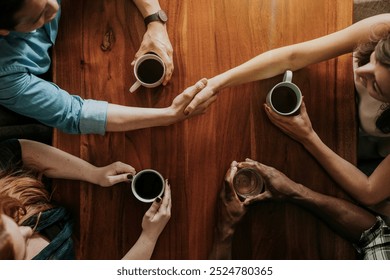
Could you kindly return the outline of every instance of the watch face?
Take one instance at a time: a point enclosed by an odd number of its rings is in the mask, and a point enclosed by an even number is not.
[[[158,15],[161,21],[166,22],[168,18],[167,17],[166,13],[162,10],[161,9],[158,13]]]

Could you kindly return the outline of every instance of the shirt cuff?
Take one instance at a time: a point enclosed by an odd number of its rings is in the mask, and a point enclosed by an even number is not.
[[[100,101],[88,99],[89,100],[85,100],[81,111],[80,122],[80,134],[97,134],[104,135],[106,130],[107,112],[108,102],[104,101]]]

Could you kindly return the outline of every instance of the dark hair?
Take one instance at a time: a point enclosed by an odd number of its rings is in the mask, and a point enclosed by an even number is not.
[[[377,25],[378,29],[374,30],[372,34],[371,40],[367,43],[361,44],[357,47],[355,54],[359,67],[369,63],[370,55],[375,51],[376,60],[382,65],[390,70],[390,26],[386,25]],[[376,121],[376,126],[381,132],[386,134],[390,133],[390,103],[382,107],[383,111]]]
[[[1,0],[0,3],[0,29],[13,30],[14,30],[15,26],[18,24],[15,19],[15,15],[23,6],[26,0]]]

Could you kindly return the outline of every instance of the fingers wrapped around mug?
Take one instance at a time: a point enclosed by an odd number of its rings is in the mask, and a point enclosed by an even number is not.
[[[271,122],[284,132],[286,134],[295,140],[303,144],[312,139],[316,132],[313,130],[311,122],[306,110],[306,106],[304,102],[302,102],[299,115],[289,116],[282,116],[276,113],[265,103],[265,111]]]

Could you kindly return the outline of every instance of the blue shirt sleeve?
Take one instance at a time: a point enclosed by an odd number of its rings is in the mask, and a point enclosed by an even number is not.
[[[11,110],[35,119],[49,126],[55,127],[66,133],[77,134],[84,134],[88,133],[105,134],[106,116],[108,103],[104,101],[90,100],[85,100],[76,95],[72,95],[61,89],[53,83],[44,80],[32,74],[24,72],[19,72],[0,77],[0,103]]]
[[[56,39],[60,14],[59,10],[57,17],[52,21],[34,32],[25,33],[13,32],[6,36],[0,36],[0,104],[18,113],[35,119],[49,126],[57,128],[65,133],[78,134],[86,134],[90,133],[103,135],[105,133],[107,108],[108,104],[106,101],[86,100],[76,95],[72,95],[61,89],[53,83],[44,80],[38,77],[48,71],[51,61],[48,50],[52,47]]]

